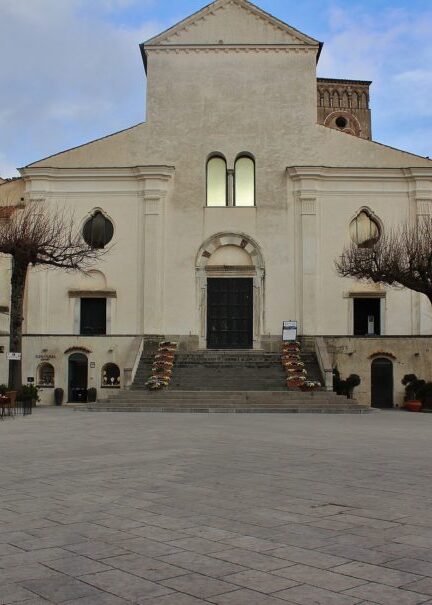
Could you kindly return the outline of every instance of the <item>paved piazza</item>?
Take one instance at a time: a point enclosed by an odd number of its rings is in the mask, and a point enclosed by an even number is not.
[[[432,415],[386,412],[362,416],[324,415],[274,415],[86,414],[64,409],[37,409],[33,416],[0,422],[0,603],[90,605],[198,605],[206,602],[219,605],[345,605],[366,604],[399,605],[432,604]]]

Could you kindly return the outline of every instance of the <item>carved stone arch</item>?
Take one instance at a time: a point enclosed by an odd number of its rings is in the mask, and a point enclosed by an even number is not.
[[[199,341],[200,348],[207,349],[207,277],[247,277],[253,279],[253,348],[257,349],[261,348],[261,335],[265,334],[264,294],[265,276],[265,267],[263,255],[259,244],[247,234],[231,232],[224,232],[211,235],[200,247],[195,261],[197,299],[196,304],[198,325],[200,326]],[[248,255],[251,262],[240,266],[211,266],[209,262],[212,256],[225,247],[230,248],[237,247]]]
[[[362,132],[361,126],[359,121],[356,116],[349,111],[345,111],[341,109],[341,110],[331,112],[324,120],[324,125],[331,128],[344,132],[347,132],[356,136],[360,136]],[[346,127],[341,129],[336,125],[336,121],[339,118],[344,118],[346,121]]]
[[[230,245],[239,247],[246,251],[250,256],[257,271],[264,271],[264,259],[259,245],[249,236],[243,233],[224,232],[216,234],[207,239],[200,247],[196,260],[196,269],[201,270],[205,269],[210,257],[219,247]]]

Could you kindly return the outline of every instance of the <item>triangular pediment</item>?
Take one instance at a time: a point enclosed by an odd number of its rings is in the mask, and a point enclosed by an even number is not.
[[[246,0],[216,0],[193,15],[189,17],[157,36],[147,41],[144,46],[165,45],[287,45],[304,45],[317,47],[320,43],[272,16]]]

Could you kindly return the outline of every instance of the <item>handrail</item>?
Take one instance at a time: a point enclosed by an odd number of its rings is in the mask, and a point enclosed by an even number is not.
[[[144,338],[140,337],[136,337],[133,341],[131,348],[130,348],[124,370],[124,388],[130,388],[134,381],[136,375],[143,351],[144,347]]]
[[[323,377],[325,382],[325,388],[328,392],[333,390],[333,369],[329,353],[328,352],[325,340],[323,337],[316,337],[315,340],[315,351],[318,363]]]

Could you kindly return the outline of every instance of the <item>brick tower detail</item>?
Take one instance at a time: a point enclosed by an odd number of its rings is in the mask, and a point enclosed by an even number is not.
[[[372,82],[368,81],[337,79],[317,78],[318,123],[368,140],[372,139],[371,118],[371,112],[369,108],[369,89]]]

